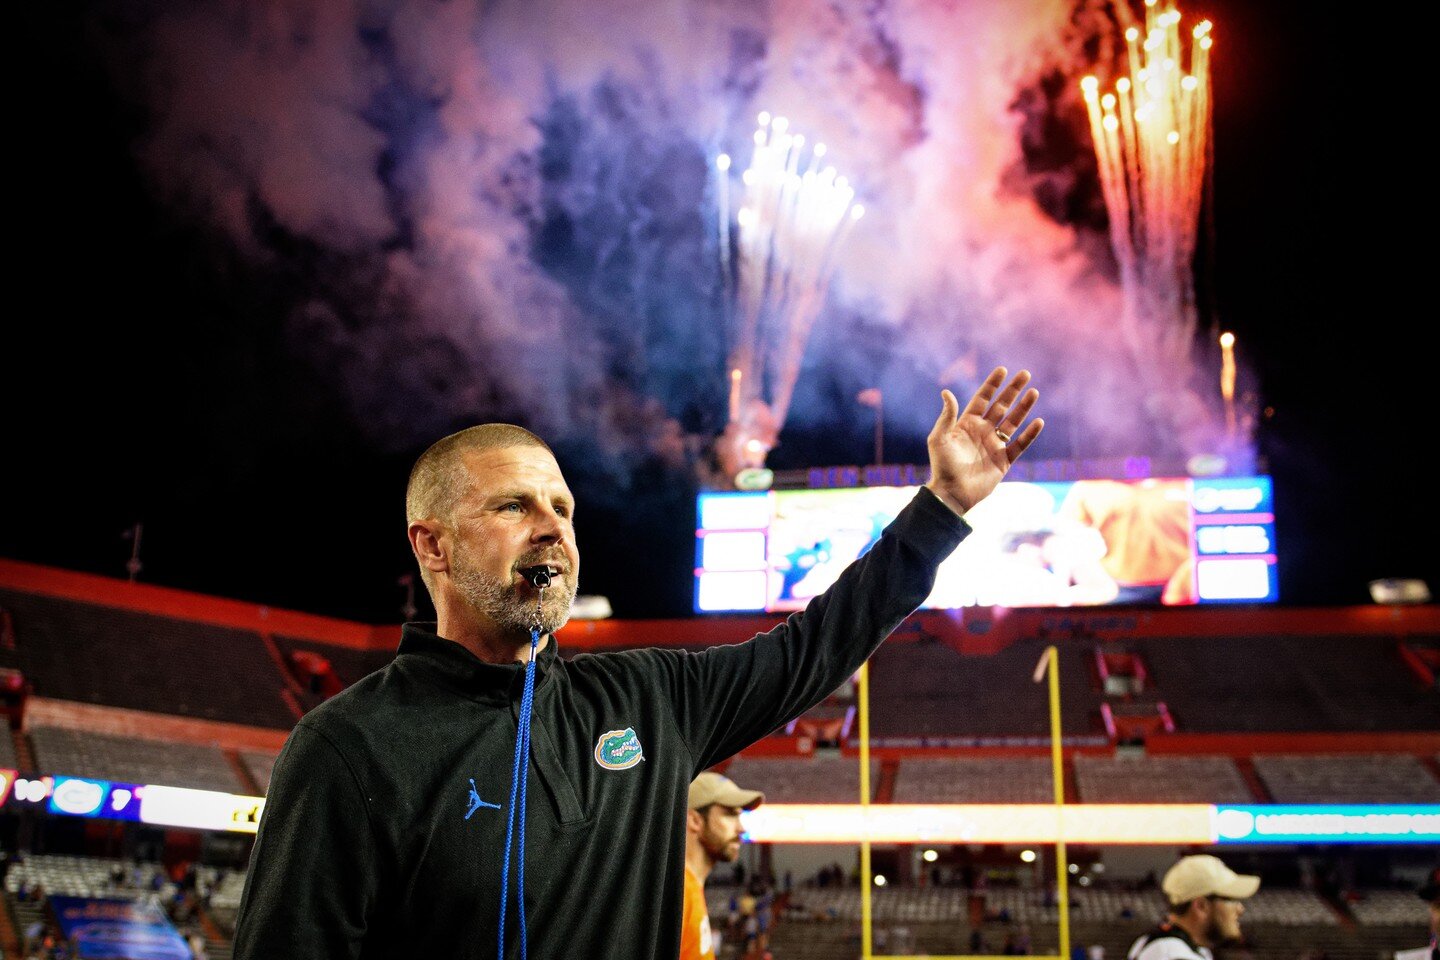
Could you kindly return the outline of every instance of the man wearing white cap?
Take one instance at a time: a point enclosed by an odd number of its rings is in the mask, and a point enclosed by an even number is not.
[[[1243,900],[1253,895],[1259,887],[1260,877],[1236,874],[1215,856],[1194,855],[1182,858],[1164,876],[1161,886],[1170,907],[1167,919],[1160,926],[1137,939],[1129,951],[1128,960],[1213,960],[1211,948],[1221,943],[1241,939],[1240,918],[1244,911]]]
[[[762,792],[742,789],[720,773],[709,771],[700,774],[689,786],[683,920],[680,960],[715,960],[715,951],[718,941],[712,931],[704,896],[704,883],[717,862],[733,862],[738,858],[741,840],[740,812],[757,808],[765,800]]]

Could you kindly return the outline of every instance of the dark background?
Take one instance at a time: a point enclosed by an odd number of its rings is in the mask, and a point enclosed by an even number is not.
[[[130,552],[122,532],[144,520],[143,581],[372,622],[396,622],[404,592],[395,580],[412,568],[403,533],[403,486],[417,449],[381,454],[365,439],[342,400],[316,386],[314,372],[291,352],[282,326],[284,287],[258,282],[246,263],[157,204],[131,153],[146,118],[115,91],[87,27],[94,10],[49,4],[22,12],[10,109],[19,134],[11,142],[12,304],[0,335],[3,443],[0,449],[0,556],[121,577]],[[1212,267],[1201,288],[1256,370],[1262,394],[1261,455],[1275,479],[1282,603],[1296,606],[1368,603],[1367,581],[1382,576],[1422,577],[1438,588],[1427,447],[1433,442],[1429,286],[1434,267],[1409,222],[1423,223],[1430,163],[1416,152],[1405,71],[1420,72],[1396,26],[1334,18],[1311,4],[1234,2],[1186,8],[1223,24],[1224,50],[1215,60],[1215,147]],[[638,509],[623,496],[581,496],[578,524],[584,558],[582,592],[607,594],[620,616],[684,616],[690,613],[694,492],[658,473]],[[869,455],[863,428],[828,445],[823,437],[792,438],[790,446],[827,463],[863,463]],[[924,447],[899,442],[890,459],[920,460]]]

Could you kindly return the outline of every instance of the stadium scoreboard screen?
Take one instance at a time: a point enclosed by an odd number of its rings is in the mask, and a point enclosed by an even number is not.
[[[1006,482],[965,516],[974,531],[941,566],[925,608],[956,608],[975,605],[1021,607],[1274,602],[1278,596],[1272,483],[1268,476],[1212,478],[1089,479],[1059,482]],[[796,611],[834,582],[848,564],[866,552],[914,494],[918,487],[867,487],[703,493],[698,497],[695,602],[696,612]]]

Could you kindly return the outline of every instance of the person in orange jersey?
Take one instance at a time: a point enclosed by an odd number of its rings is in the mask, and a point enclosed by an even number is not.
[[[719,773],[708,771],[699,775],[690,785],[688,799],[686,856],[680,960],[715,960],[719,938],[712,929],[704,895],[704,884],[716,863],[732,863],[738,858],[741,841],[740,812],[757,808],[765,800],[762,792],[743,789]]]

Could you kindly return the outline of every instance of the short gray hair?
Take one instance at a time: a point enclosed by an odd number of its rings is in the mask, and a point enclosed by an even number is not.
[[[418,459],[410,472],[406,495],[407,522],[435,517],[447,523],[451,522],[455,506],[463,493],[467,479],[463,457],[466,452],[490,449],[524,447],[539,447],[554,455],[549,446],[532,432],[516,425],[504,423],[488,423],[471,427],[448,436],[432,444]]]
[[[435,518],[452,527],[455,507],[467,487],[468,477],[463,456],[468,451],[522,447],[539,447],[554,455],[549,446],[536,435],[519,426],[503,423],[490,423],[474,426],[450,435],[431,445],[418,459],[410,472],[406,495],[407,524],[419,520]],[[434,598],[433,574],[421,564],[419,569],[424,585]]]

